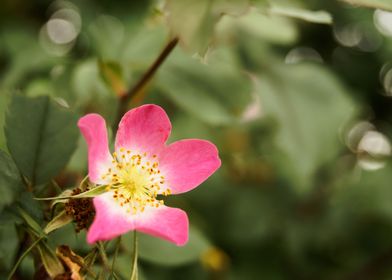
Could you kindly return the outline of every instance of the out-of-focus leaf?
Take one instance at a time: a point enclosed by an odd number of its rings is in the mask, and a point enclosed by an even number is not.
[[[0,127],[4,127],[5,121],[6,111],[8,107],[10,99],[10,94],[7,93],[0,90]],[[0,129],[0,149],[6,150],[6,142],[5,138],[4,131],[3,129]]]
[[[99,57],[102,57],[106,59],[114,59],[118,58],[121,49],[124,42],[125,36],[125,27],[123,23],[117,18],[112,16],[106,15],[99,15],[91,24],[88,29],[88,33],[91,40],[92,46],[95,50]]]
[[[83,172],[85,171],[87,166],[88,166],[87,155],[87,145],[83,137],[79,137],[78,143],[77,147],[72,156],[67,166],[67,170],[73,171],[76,172]]]
[[[36,221],[41,225],[44,219],[42,203],[34,199],[32,192],[25,191],[20,194],[17,201],[18,205],[24,210]]]
[[[10,205],[16,198],[23,188],[23,183],[19,172],[14,162],[8,154],[0,149],[0,213],[4,207]]]
[[[129,254],[122,254],[117,257],[115,264],[115,269],[114,269],[117,274],[117,275],[121,277],[121,279],[129,279],[129,278],[131,274],[132,267],[131,262],[131,255]],[[143,280],[147,279],[145,275],[144,274],[143,269],[140,265],[138,268],[138,278],[139,280]],[[108,260],[111,264],[112,260],[112,259]]]
[[[238,15],[244,13],[248,7],[249,4],[247,0],[237,0],[233,1],[219,0],[215,1],[203,0],[184,0],[180,1],[176,0],[167,0],[165,8],[168,15],[168,25],[173,35],[179,37],[181,42],[186,49],[204,54],[212,40],[215,25],[223,14]]]
[[[332,17],[328,12],[324,11],[314,11],[303,9],[291,7],[280,6],[276,6],[272,5],[273,6],[268,9],[268,12],[275,15],[284,16],[295,18],[303,20],[314,23],[327,24],[332,24],[333,19],[332,18]]]
[[[165,64],[160,73],[157,81],[157,85],[166,95],[183,108],[205,122],[214,125],[224,125],[230,124],[235,121],[239,117],[249,101],[251,88],[250,79],[235,66],[235,61],[231,56],[229,52],[216,53],[211,55],[208,65],[204,65],[193,59],[180,53]]]
[[[31,98],[20,95],[14,95],[12,99],[6,120],[5,131],[8,149],[20,171],[34,184],[41,184],[47,182],[61,170],[66,164],[75,148],[78,137],[78,131],[76,125],[76,117],[72,112],[61,107],[48,97],[46,96]]]
[[[86,236],[86,231],[82,231],[78,233],[75,232],[75,228],[73,224],[69,223],[63,227],[59,230],[53,231],[48,235],[48,239],[50,243],[57,247],[65,244],[69,246],[74,251],[81,255],[88,254],[94,247],[90,245],[86,242],[87,237]]]
[[[117,97],[113,95],[102,80],[99,73],[98,64],[96,60],[92,59],[80,63],[73,71],[71,81],[71,86],[77,98],[76,106],[85,106],[89,108],[89,111],[99,112],[105,119],[108,125],[110,125],[115,116],[117,108]]]
[[[84,266],[84,262],[83,258],[76,254],[71,250],[69,246],[63,245],[58,247],[57,246],[56,253],[57,257],[60,258],[63,263],[67,266],[67,270],[69,270],[71,274],[71,278],[74,280],[82,280],[85,278],[80,275],[80,271],[83,266]]]
[[[6,271],[10,270],[17,252],[18,246],[18,235],[14,223],[10,222],[3,222],[3,219],[0,225],[0,271]]]
[[[123,77],[123,72],[120,64],[117,63],[112,61],[110,62],[99,61],[98,63],[99,67],[99,72],[103,80],[107,85],[116,95],[120,97],[124,95],[126,91],[126,86]]]
[[[225,15],[217,25],[217,37],[221,40],[230,41],[233,37],[237,37],[244,33],[256,38],[276,44],[289,44],[295,42],[298,37],[298,31],[296,27],[290,19],[273,15],[266,15],[253,8],[249,10],[246,14],[236,17]]]
[[[298,65],[287,65],[275,68],[274,74],[260,76],[258,90],[261,97],[262,106],[266,116],[272,116],[278,123],[278,130],[276,136],[276,145],[288,156],[284,160],[280,157],[281,167],[289,173],[294,184],[303,191],[309,188],[313,181],[316,170],[333,159],[339,152],[338,130],[354,116],[355,110],[354,104],[347,96],[346,90],[330,72],[319,66],[311,64],[300,64]]]
[[[375,8],[392,11],[392,2],[389,0],[340,0],[347,3],[358,6],[362,6],[370,8]]]
[[[51,57],[38,43],[35,30],[24,24],[23,28],[10,28],[1,34],[2,44],[4,44],[4,48],[7,56],[11,58],[12,63],[5,73],[0,82],[4,87],[12,88],[21,83],[26,76],[34,71],[38,71],[47,70],[62,59]]]
[[[47,234],[68,224],[68,223],[72,222],[73,218],[64,211],[62,211],[57,215],[48,223],[44,229],[44,233]]]
[[[64,273],[64,268],[62,264],[53,251],[46,242],[42,241],[37,245],[37,247],[39,252],[44,266],[48,274],[52,279],[61,274]]]
[[[189,241],[185,246],[181,247],[175,245],[167,241],[147,235],[141,234],[138,235],[139,249],[139,254],[140,258],[160,265],[173,266],[177,266],[197,261],[201,256],[210,246],[209,241],[205,238],[201,232],[191,227],[189,234]],[[130,252],[133,250],[132,245],[133,233],[129,233],[121,240],[125,248],[129,248]]]
[[[35,79],[28,85],[25,91],[26,92],[26,96],[32,97],[43,96],[50,96],[54,94],[56,92],[54,88],[53,84],[50,80],[46,79]]]

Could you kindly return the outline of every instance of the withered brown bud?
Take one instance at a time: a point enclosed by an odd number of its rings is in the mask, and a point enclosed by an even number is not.
[[[92,202],[92,198],[78,198],[74,199],[70,198],[68,202],[65,203],[65,208],[66,214],[72,216],[74,221],[76,225],[76,232],[80,232],[80,231],[89,227],[92,222],[95,215],[95,210]],[[73,189],[72,195],[76,195],[82,192],[79,188]]]

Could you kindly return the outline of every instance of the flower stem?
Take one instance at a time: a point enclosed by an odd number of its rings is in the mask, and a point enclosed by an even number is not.
[[[9,274],[7,279],[10,280],[23,260],[34,247],[45,237],[43,236],[39,238],[32,243],[29,248],[27,248],[25,252],[19,257],[18,261],[17,261]]]
[[[100,241],[98,243],[98,249],[100,254],[101,260],[102,261],[104,270],[104,274],[110,270],[110,268],[107,256],[105,250],[104,244]]]
[[[114,273],[115,268],[115,264],[117,257],[121,242],[121,237],[122,236],[118,237],[117,242],[116,240],[115,250],[112,262],[111,271],[111,275],[109,279],[110,280],[114,277],[115,277],[115,271]]]
[[[176,46],[178,42],[178,38],[173,38],[175,39],[170,40],[161,52],[154,62],[148,69],[136,84],[127,92],[121,97],[119,107],[117,121],[115,124],[116,126],[125,112],[126,112],[128,103],[134,96],[142,90],[165,60]]]
[[[138,270],[137,266],[138,254],[138,242],[137,233],[138,232],[134,231],[133,245],[134,251],[133,249],[132,264],[132,270],[130,280],[138,280]]]

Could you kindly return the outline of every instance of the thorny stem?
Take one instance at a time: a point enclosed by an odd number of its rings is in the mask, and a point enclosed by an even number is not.
[[[168,42],[168,43],[165,47],[161,52],[154,62],[144,74],[138,82],[127,92],[121,97],[116,125],[118,124],[122,116],[126,111],[128,102],[138,93],[143,89],[162,64],[178,43],[178,39],[177,37]]]
[[[138,280],[138,269],[137,265],[138,253],[138,243],[137,232],[135,231],[134,230],[133,247],[132,265],[132,270],[130,280]]]

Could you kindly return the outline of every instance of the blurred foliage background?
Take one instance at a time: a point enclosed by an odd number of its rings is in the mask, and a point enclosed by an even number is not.
[[[129,108],[145,103],[155,103],[164,107],[172,120],[173,128],[170,142],[184,138],[200,138],[212,140],[218,147],[223,164],[219,171],[194,191],[168,199],[167,203],[187,210],[192,225],[189,245],[179,248],[155,238],[142,236],[140,242],[140,278],[148,279],[392,279],[392,164],[391,160],[392,114],[392,12],[392,4],[387,0],[349,0],[353,5],[340,1],[305,0],[279,1],[170,0],[166,1],[94,1],[2,0],[0,6],[0,125],[0,157],[0,276],[4,280],[17,260],[35,239],[42,237],[52,214],[48,203],[35,201],[32,196],[52,196],[78,185],[87,172],[86,147],[76,128],[76,119],[89,112],[97,112],[104,116],[114,135],[121,97],[138,82],[171,38],[178,37],[179,42],[147,85],[129,100]],[[73,223],[45,235],[45,239],[25,258],[16,272],[14,279],[44,279],[43,267],[56,273],[56,256],[52,254],[58,245],[65,244],[83,258],[93,249],[85,243],[85,232],[75,233]],[[132,241],[129,233],[122,240],[115,267],[118,279],[128,279],[131,267]],[[113,259],[115,242],[107,244],[108,259]],[[92,269],[99,271],[101,266],[99,258]]]

